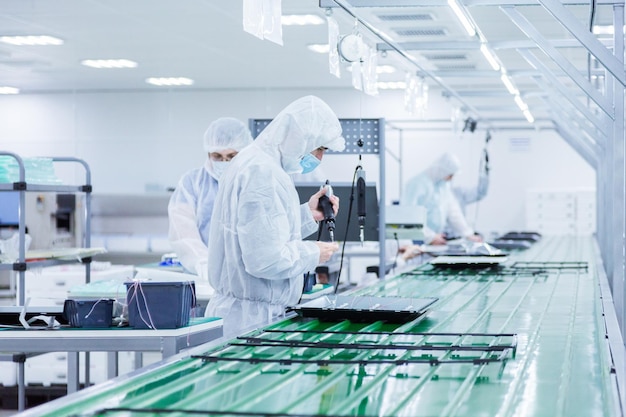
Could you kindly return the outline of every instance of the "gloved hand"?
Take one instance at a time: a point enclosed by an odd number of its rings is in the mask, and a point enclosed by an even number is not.
[[[333,254],[335,252],[340,248],[336,242],[322,242],[318,241],[314,243],[316,243],[320,250],[319,265],[329,260]]]
[[[324,214],[319,208],[319,199],[321,196],[326,194],[326,188],[321,188],[318,192],[311,196],[308,202],[309,207],[312,213],[314,219],[318,222],[324,220]],[[329,199],[332,205],[333,211],[335,216],[337,215],[339,208],[339,199],[336,195],[332,195]]]

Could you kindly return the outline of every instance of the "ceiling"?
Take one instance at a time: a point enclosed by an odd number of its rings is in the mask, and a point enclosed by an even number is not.
[[[3,0],[0,15],[0,35],[47,34],[63,39],[65,44],[58,46],[14,46],[0,43],[0,86],[18,87],[22,94],[77,91],[128,90],[153,90],[161,88],[146,84],[145,78],[183,76],[193,79],[195,84],[180,89],[299,88],[351,88],[351,77],[345,62],[340,79],[330,74],[327,55],[311,52],[306,45],[328,43],[327,26],[283,26],[283,47],[243,32],[243,0]],[[424,77],[431,94],[445,94],[468,115],[497,127],[518,126],[548,128],[555,123],[582,119],[583,129],[598,129],[588,119],[601,112],[589,95],[601,100],[604,70],[593,69],[594,80],[588,81],[588,52],[561,22],[588,33],[592,12],[590,5],[578,0],[560,2],[552,0],[542,0],[543,4],[556,7],[557,17],[533,0],[470,0],[461,2],[480,34],[469,37],[445,0],[321,0],[322,6],[331,6],[342,35],[352,33],[355,25],[367,43],[378,48],[378,63],[394,65],[395,73],[378,75],[381,81],[405,81],[406,72]],[[530,125],[500,79],[500,72],[493,70],[479,49],[482,40],[497,56],[535,119]],[[324,18],[325,11],[316,0],[282,0],[282,14],[316,14]],[[80,65],[82,59],[126,58],[138,62],[137,68],[101,70]],[[593,24],[609,25],[613,22],[612,1],[598,1],[593,10]],[[606,46],[612,46],[610,38],[600,40]],[[593,86],[592,90],[579,87],[585,82]],[[586,118],[580,104],[590,112]],[[549,58],[538,45],[553,55]],[[599,66],[592,59],[591,68]]]

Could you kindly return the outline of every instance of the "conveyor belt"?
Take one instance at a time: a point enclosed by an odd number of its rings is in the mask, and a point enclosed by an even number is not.
[[[511,254],[512,262],[504,267],[479,270],[444,269],[425,265],[352,293],[371,296],[439,297],[427,315],[406,324],[331,322],[292,317],[218,346],[193,350],[193,355],[102,387],[96,387],[43,406],[33,414],[54,416],[83,415],[122,416],[168,415],[335,416],[453,416],[608,417],[621,415],[614,383],[613,366],[606,341],[594,246],[591,238],[545,238],[527,251]]]

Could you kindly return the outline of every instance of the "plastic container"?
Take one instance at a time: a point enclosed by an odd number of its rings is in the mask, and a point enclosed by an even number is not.
[[[193,282],[171,282],[136,281],[125,283],[127,287],[127,300],[129,325],[134,328],[149,329],[170,329],[186,326],[189,322],[192,309],[195,305],[195,286]]]
[[[70,327],[89,328],[104,328],[112,326],[112,318],[114,299],[108,299],[80,300],[69,299],[64,302],[63,315],[68,320]]]

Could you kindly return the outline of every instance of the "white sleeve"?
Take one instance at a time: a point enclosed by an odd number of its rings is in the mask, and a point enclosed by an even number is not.
[[[208,249],[202,240],[197,224],[195,208],[191,202],[182,202],[173,194],[168,209],[169,228],[168,237],[173,249],[176,253],[180,262],[190,273],[199,274],[195,267],[199,264],[208,262]],[[175,193],[181,192],[178,189]]]
[[[447,222],[452,232],[456,235],[464,237],[472,235],[474,232],[467,222],[458,202],[453,194],[449,193],[447,204],[448,205],[447,216]]]
[[[453,192],[460,206],[464,206],[468,205],[472,203],[477,202],[483,199],[486,195],[488,190],[489,184],[489,180],[488,175],[483,174],[479,178],[477,186],[473,187],[453,187]]]
[[[313,215],[311,211],[307,202],[300,205],[301,225],[301,233],[303,238],[305,238],[316,232],[318,230],[319,224],[314,220]]]

